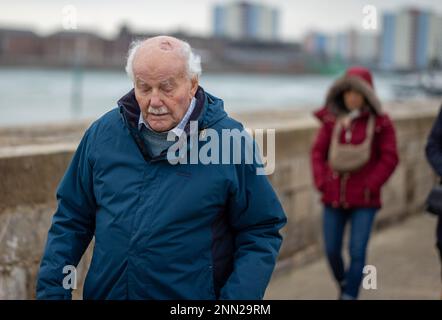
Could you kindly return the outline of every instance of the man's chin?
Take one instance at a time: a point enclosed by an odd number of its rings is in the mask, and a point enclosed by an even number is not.
[[[154,122],[149,122],[149,125],[152,130],[159,133],[164,132],[166,132],[172,129],[173,127],[173,125],[164,123]]]

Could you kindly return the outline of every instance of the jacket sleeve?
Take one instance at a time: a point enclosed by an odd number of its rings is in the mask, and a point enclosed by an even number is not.
[[[53,217],[39,271],[37,283],[37,299],[71,299],[71,290],[63,288],[63,280],[68,274],[63,273],[64,266],[77,266],[83,254],[90,242],[94,234],[95,224],[94,216],[96,207],[93,190],[92,179],[92,168],[89,156],[90,150],[90,134],[89,129],[82,139],[58,187],[56,196],[59,205]]]
[[[382,119],[382,127],[378,139],[380,156],[376,164],[373,169],[373,174],[369,175],[366,180],[366,185],[371,192],[379,190],[388,179],[394,171],[399,161],[395,130],[392,122],[386,114]]]
[[[442,177],[442,107],[429,135],[425,151],[426,151],[426,156],[430,164],[439,176]]]
[[[231,188],[228,206],[229,221],[236,233],[233,271],[220,291],[220,299],[255,300],[262,299],[274,268],[279,250],[282,242],[282,237],[278,231],[286,224],[286,217],[282,207],[270,183],[265,175],[258,175],[256,170],[258,166],[254,164],[242,164],[236,166],[236,176]]]
[[[313,173],[314,182],[316,187],[319,191],[324,192],[324,187],[327,176],[330,172],[330,169],[328,163],[328,155],[329,147],[331,140],[331,132],[327,126],[324,123],[319,130],[316,137],[312,147],[311,154],[311,162]]]

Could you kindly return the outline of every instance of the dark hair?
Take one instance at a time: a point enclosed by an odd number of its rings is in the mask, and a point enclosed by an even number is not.
[[[370,106],[370,105],[365,95],[358,90],[354,88],[351,84],[348,84],[344,86],[340,92],[336,97],[336,105],[339,110],[346,113],[350,112],[350,111],[346,106],[344,98],[345,93],[349,91],[354,91],[358,93],[363,97],[363,101],[364,105]]]

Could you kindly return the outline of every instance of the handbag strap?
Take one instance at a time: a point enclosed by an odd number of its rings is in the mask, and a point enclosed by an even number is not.
[[[368,144],[372,144],[371,143],[373,139],[375,126],[375,117],[372,115],[370,115],[369,118],[366,131],[366,139]]]
[[[370,115],[366,129],[366,137],[363,143],[371,144],[371,143],[373,139],[375,126],[375,117],[372,115]],[[332,135],[332,142],[334,142],[338,144],[340,143],[340,133],[342,125],[341,120],[341,118],[338,118],[334,127]],[[442,184],[442,179],[441,182]]]

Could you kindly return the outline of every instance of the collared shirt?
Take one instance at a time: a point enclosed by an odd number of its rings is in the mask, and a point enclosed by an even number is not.
[[[141,112],[140,113],[138,127],[146,143],[146,146],[150,155],[153,157],[155,157],[159,155],[165,150],[175,143],[172,139],[172,141],[167,140],[169,132],[173,132],[176,137],[180,137],[184,131],[186,125],[194,109],[196,103],[196,99],[192,98],[191,102],[184,116],[178,125],[174,128],[168,131],[164,132],[157,132],[152,129],[147,122],[145,122]]]
[[[184,116],[180,122],[177,126],[170,130],[172,132],[177,136],[180,137],[183,132],[186,125],[195,107],[196,103],[196,98],[193,97],[191,101],[187,111]],[[141,112],[140,111],[140,115],[138,124],[138,128],[141,132],[143,125],[148,129],[152,131],[153,131],[146,121],[145,121]]]

